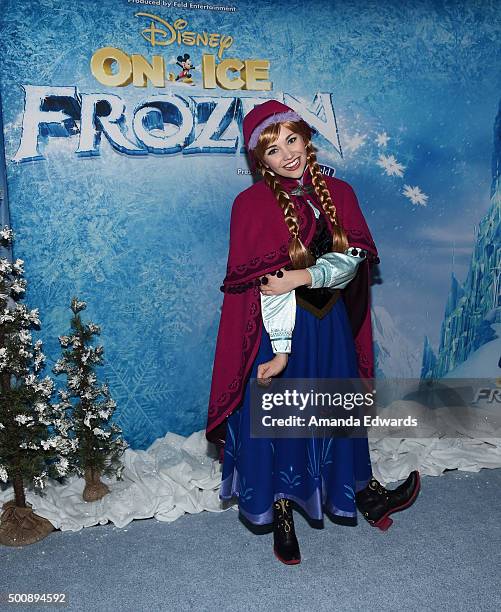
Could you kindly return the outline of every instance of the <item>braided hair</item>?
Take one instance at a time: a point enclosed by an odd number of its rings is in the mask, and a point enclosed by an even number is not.
[[[264,129],[260,135],[256,146],[252,153],[256,161],[256,167],[261,173],[265,182],[274,194],[277,201],[283,212],[285,221],[291,236],[291,240],[289,244],[289,256],[295,269],[303,269],[315,263],[313,256],[300,239],[299,230],[299,223],[294,203],[273,171],[266,167],[263,160],[265,151],[278,137],[282,125],[291,131],[302,136],[306,150],[307,165],[311,173],[313,186],[319,201],[333,228],[333,240],[332,251],[343,252],[348,248],[348,242],[346,234],[338,222],[336,209],[317,161],[311,140],[311,128],[303,121],[284,121],[286,122],[273,124]]]

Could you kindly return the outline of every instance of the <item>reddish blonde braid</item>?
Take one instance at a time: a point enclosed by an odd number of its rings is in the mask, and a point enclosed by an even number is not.
[[[308,141],[305,146],[307,154],[307,162],[312,178],[312,182],[317,196],[321,204],[333,227],[333,242],[332,251],[342,253],[347,249],[349,245],[347,237],[342,227],[338,224],[336,207],[332,201],[331,196],[317,161],[311,141]]]
[[[299,223],[294,204],[289,195],[283,188],[273,172],[267,168],[259,160],[255,163],[263,176],[265,182],[270,188],[283,212],[285,221],[292,238],[289,245],[289,256],[295,269],[303,269],[315,263],[315,261],[309,250],[305,247],[300,238],[299,233]]]

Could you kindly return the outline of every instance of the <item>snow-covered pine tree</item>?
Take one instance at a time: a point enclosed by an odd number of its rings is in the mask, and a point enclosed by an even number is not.
[[[54,384],[50,377],[40,378],[45,358],[42,352],[42,343],[39,339],[33,344],[31,330],[39,326],[38,309],[31,310],[18,302],[26,291],[22,259],[12,261],[4,257],[0,261],[0,481],[13,484],[14,499],[4,504],[0,524],[0,543],[16,546],[37,542],[54,529],[49,521],[35,514],[26,502],[25,487],[32,486],[41,493],[49,477],[64,477],[68,471],[67,456],[72,448],[72,442],[67,438],[68,423],[64,411],[50,403]],[[6,226],[0,229],[0,244],[6,249],[13,241],[13,231]]]
[[[108,486],[101,481],[101,475],[121,477],[123,465],[119,459],[128,445],[123,439],[121,429],[111,420],[117,403],[110,396],[108,384],[98,385],[95,368],[103,363],[103,346],[91,346],[94,335],[100,335],[100,327],[91,322],[84,324],[79,313],[86,308],[86,303],[74,297],[71,303],[72,317],[70,334],[58,337],[63,351],[62,357],[58,360],[53,369],[56,374],[65,373],[67,377],[67,389],[59,391],[61,409],[70,409],[73,423],[72,428],[78,445],[71,459],[73,469],[80,476],[84,476],[86,483],[82,497],[86,501],[97,501],[109,492]]]

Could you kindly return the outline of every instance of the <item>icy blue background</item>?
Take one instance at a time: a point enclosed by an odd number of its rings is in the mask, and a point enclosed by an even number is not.
[[[333,150],[321,149],[318,157],[354,186],[380,252],[383,283],[374,287],[374,301],[385,313],[418,373],[424,333],[436,346],[448,291],[454,242],[454,271],[460,279],[466,274],[474,241],[474,228],[488,208],[491,183],[492,128],[500,96],[500,5],[493,1],[397,1],[277,2],[236,0],[236,13],[170,9],[127,4],[126,0],[40,0],[33,2],[2,1],[2,96],[10,211],[16,235],[15,255],[26,260],[29,305],[40,308],[43,323],[42,336],[51,366],[59,354],[57,336],[67,331],[72,294],[88,302],[87,316],[103,327],[106,365],[103,372],[118,403],[117,419],[131,445],[143,448],[170,429],[185,435],[204,426],[221,296],[219,285],[225,271],[229,212],[234,196],[249,184],[249,178],[236,175],[236,169],[246,164],[240,155],[147,156],[139,159],[116,153],[103,138],[100,157],[81,159],[75,155],[78,139],[52,139],[43,150],[46,160],[17,164],[11,161],[19,146],[24,97],[20,84],[74,86],[85,93],[113,91],[132,104],[141,96],[130,87],[108,90],[94,79],[88,66],[92,52],[105,45],[150,57],[152,49],[138,33],[142,24],[133,13],[147,9],[170,20],[185,16],[193,30],[229,33],[236,39],[228,56],[270,58],[275,96],[285,91],[310,102],[317,91],[332,92],[345,156],[342,160]],[[387,176],[376,163],[379,153],[392,154],[406,167],[404,178]],[[402,195],[403,185],[418,185],[429,197],[426,207],[415,205]],[[189,51],[199,66],[203,48],[165,47],[165,58]],[[392,138],[384,150],[376,144],[375,136],[384,131]],[[198,87],[186,88],[182,95],[203,93]]]
[[[1,98],[0,96],[0,226],[10,225],[7,191],[7,182],[4,151],[2,111]],[[0,257],[11,257],[10,249],[0,246]]]

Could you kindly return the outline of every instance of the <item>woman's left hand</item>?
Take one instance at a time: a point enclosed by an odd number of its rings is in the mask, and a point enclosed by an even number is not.
[[[279,277],[276,275],[268,274],[264,276],[267,280],[266,284],[261,283],[260,290],[264,295],[281,295],[289,292],[302,285],[309,284],[312,282],[310,273],[306,269],[302,270],[287,270],[281,269],[283,276]]]

